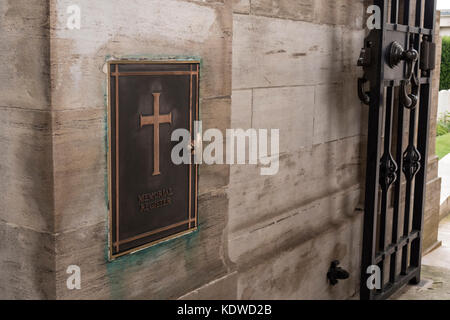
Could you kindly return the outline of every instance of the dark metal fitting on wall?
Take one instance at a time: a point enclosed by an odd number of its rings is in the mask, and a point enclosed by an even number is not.
[[[370,97],[369,92],[365,92],[364,85],[365,83],[369,82],[370,76],[366,73],[372,65],[372,49],[374,44],[370,39],[365,42],[365,47],[361,49],[360,55],[356,65],[363,67],[364,71],[364,76],[358,79],[358,85],[357,89],[359,98],[363,104],[370,105]]]
[[[331,263],[331,265],[327,274],[327,277],[330,282],[330,284],[334,286],[337,285],[339,280],[343,280],[348,279],[350,275],[349,272],[340,267],[339,268],[340,261],[336,260]]]
[[[361,102],[367,105],[371,104],[370,103],[370,99],[369,92],[366,92],[364,89],[364,85],[367,81],[367,79],[363,78],[358,78],[358,95]]]

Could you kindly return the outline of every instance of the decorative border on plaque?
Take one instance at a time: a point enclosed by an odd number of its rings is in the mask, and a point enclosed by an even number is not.
[[[194,164],[194,153],[192,153],[189,168],[189,194],[187,218],[176,223],[120,240],[120,205],[120,177],[117,173],[119,169],[119,157],[120,153],[119,132],[119,110],[119,77],[148,76],[189,76],[190,81],[189,106],[189,129],[192,141],[194,141],[194,121],[199,120],[199,94],[200,60],[158,60],[154,61],[142,60],[109,60],[107,64],[107,70],[108,80],[107,84],[108,104],[108,199],[109,233],[108,237],[109,243],[109,256],[110,260],[151,247],[155,245],[196,231],[198,226],[198,165]],[[143,65],[190,65],[189,70],[140,71],[124,72],[119,70],[119,66],[128,64]],[[155,240],[123,251],[120,250],[120,246],[148,237],[176,229],[182,227],[186,229]],[[115,88],[114,106],[112,103],[111,89],[113,84]],[[113,148],[115,156],[113,160],[112,153]],[[114,174],[115,183],[111,180]],[[111,121],[114,114],[114,123]]]

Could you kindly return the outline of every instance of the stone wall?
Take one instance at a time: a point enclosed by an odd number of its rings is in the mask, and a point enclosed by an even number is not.
[[[227,275],[230,268],[223,244],[227,236],[225,232],[228,212],[228,201],[225,189],[229,179],[229,167],[202,167],[200,177],[199,232],[111,262],[107,262],[107,219],[106,178],[107,174],[106,149],[105,61],[107,56],[121,58],[132,56],[144,58],[198,57],[202,58],[201,112],[205,128],[228,128],[230,124],[232,14],[230,1],[137,0],[124,2],[117,0],[92,1],[84,0],[76,2],[82,9],[81,30],[66,29],[66,9],[73,1],[51,0],[52,91],[54,145],[56,249],[56,290],[58,298],[176,298],[205,284]],[[72,264],[81,266],[83,281],[81,290],[69,291],[66,287],[66,267]]]
[[[238,297],[246,299],[296,299],[300,298],[331,299],[347,298],[357,293],[359,280],[362,212],[355,210],[359,207],[361,191],[362,143],[361,132],[365,131],[361,105],[355,93],[355,80],[360,71],[355,65],[364,39],[363,21],[365,9],[362,1],[275,1],[254,0],[250,1],[236,1],[233,17],[233,74],[232,127],[280,128],[280,172],[272,177],[260,176],[257,168],[232,166],[228,193],[230,201],[229,222],[229,251],[231,260],[236,263],[238,271]],[[351,274],[351,279],[332,289],[327,283],[326,273],[332,260],[339,260]]]
[[[438,11],[437,16],[435,35],[436,47],[436,58],[437,64],[433,74],[431,112],[429,137],[430,135],[429,148],[428,171],[427,177],[428,183],[427,182],[426,204],[424,222],[424,232],[423,251],[427,252],[433,249],[440,245],[438,238],[438,232],[440,217],[440,205],[441,183],[441,179],[438,175],[438,171],[439,159],[436,154],[436,143],[437,121],[439,93],[440,70],[440,66],[442,47],[442,40],[439,35],[440,33],[440,15]]]
[[[116,299],[203,298],[276,299],[344,299],[357,295],[359,288],[364,172],[367,111],[360,103],[355,92],[356,79],[362,71],[355,66],[364,37],[365,0],[136,0],[124,2],[117,0],[76,0],[81,9],[81,30],[70,30],[66,27],[68,6],[75,3],[71,0],[44,0],[22,12],[26,1],[9,0],[0,5],[1,38],[9,48],[0,47],[0,54],[9,62],[0,68],[0,80],[9,84],[0,88],[0,141],[1,153],[0,170],[6,178],[1,180],[0,215],[0,298]],[[105,61],[110,58],[175,58],[198,57],[202,59],[200,109],[204,128],[280,129],[280,173],[274,176],[261,176],[258,166],[201,166],[199,181],[199,232],[108,262],[106,84]],[[350,279],[331,288],[325,275],[331,262],[337,258],[350,273]],[[82,273],[81,290],[67,290],[68,265],[79,265]],[[434,217],[434,207],[430,204],[429,215]]]
[[[54,235],[51,122],[49,72],[50,67],[49,54],[48,1],[6,0],[0,3],[0,150],[0,298],[8,299],[25,298],[55,298],[54,261]]]

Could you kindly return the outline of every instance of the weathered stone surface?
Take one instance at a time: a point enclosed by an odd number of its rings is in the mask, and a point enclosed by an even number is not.
[[[440,267],[428,265],[423,265],[422,270],[422,278],[423,282],[418,286],[412,285],[408,285],[390,298],[390,300],[403,300],[408,301],[417,300],[421,301],[444,300],[450,299],[450,290],[449,286],[450,282],[448,264]],[[446,248],[445,255],[447,257],[449,248]],[[440,254],[443,254],[441,250]]]
[[[251,3],[251,14],[272,17],[294,20],[313,22],[319,24],[344,25],[353,28],[362,29],[365,12],[364,0],[339,0],[335,1],[319,0],[253,0]]]
[[[54,109],[97,108],[104,104],[105,83],[106,77],[102,71],[106,56],[117,57],[155,58],[164,59],[175,57],[181,58],[197,57],[202,59],[201,74],[202,78],[201,85],[202,98],[231,96],[231,79],[228,75],[231,71],[231,39],[232,35],[231,2],[196,2],[172,0],[140,0],[131,2],[124,6],[113,1],[93,1],[83,0],[78,3],[82,11],[81,30],[71,30],[66,27],[68,16],[65,9],[73,3],[68,0],[52,0],[51,16],[54,22],[52,26],[53,94]],[[83,95],[73,94],[82,91]],[[132,16],[133,23],[129,23]]]
[[[248,129],[252,128],[252,114],[253,94],[253,90],[233,90],[232,95],[231,118],[231,128],[236,129]]]
[[[440,81],[441,67],[440,62],[442,58],[442,39],[439,35],[440,29],[439,25],[440,23],[440,15],[438,12],[437,16],[436,29],[435,35],[436,49],[436,64],[432,79],[433,80],[432,87],[432,100],[431,107],[430,126],[429,155],[436,155],[436,136],[437,124],[438,104]]]
[[[291,210],[301,207],[309,203],[353,186],[360,182],[360,160],[359,137],[346,139],[303,149],[295,153],[280,155],[280,169],[278,174],[273,176],[261,176],[258,166],[231,166],[230,185],[234,187],[229,189],[230,205],[230,219],[229,223],[230,231],[246,230],[256,224],[271,219]]]
[[[2,181],[0,185],[0,276],[0,298],[106,298],[259,299],[346,299],[358,292],[362,233],[362,204],[367,123],[367,108],[362,108],[354,91],[355,81],[362,71],[356,65],[364,34],[364,1],[330,0],[135,0],[124,5],[120,0],[78,1],[82,11],[81,31],[66,28],[69,0],[34,1],[11,0],[0,3],[0,56],[5,62],[0,69],[0,140]],[[204,129],[250,128],[281,129],[280,172],[274,176],[261,176],[259,166],[200,166],[199,231],[110,262],[107,258],[107,205],[106,76],[104,67],[106,58],[201,58],[201,115]],[[429,166],[424,246],[432,245],[436,238],[439,185],[434,148],[431,144]],[[335,258],[351,273],[350,279],[331,288],[326,281],[326,272]],[[67,290],[67,267],[73,264],[81,267],[82,290]],[[433,119],[429,131],[434,134],[436,124]]]
[[[0,222],[0,270],[0,299],[55,299],[54,254],[54,238],[51,234],[36,231],[28,228],[24,228],[11,223]]]
[[[54,113],[53,122],[53,145],[55,151],[53,155],[55,196],[55,210],[56,232],[62,232],[68,230],[72,230],[97,224],[105,220],[107,213],[107,161],[106,154],[107,146],[106,113],[105,108],[91,109],[60,111]]]
[[[2,62],[0,70],[0,106],[45,110],[49,110],[49,60],[48,1],[44,0],[31,1],[21,0],[5,0],[0,3],[0,43],[0,58]]]
[[[315,9],[314,22],[319,23],[342,25],[349,27],[360,29],[364,28],[366,8],[364,0],[337,0],[333,1],[323,0],[314,0]]]
[[[361,240],[361,218],[350,219],[351,223],[335,224],[334,227],[325,232],[317,234],[313,239],[302,244],[295,245],[295,238],[303,235],[298,231],[291,232],[292,242],[284,245],[278,241],[273,245],[280,245],[277,254],[268,255],[261,258],[259,263],[254,263],[239,271],[238,290],[238,297],[242,299],[345,299],[353,295],[358,291],[359,279]],[[341,282],[335,287],[330,286],[327,282],[326,274],[330,265],[333,260],[340,260],[342,266],[350,272],[350,279]]]
[[[52,235],[54,230],[52,144],[50,103],[48,1],[40,0],[31,2],[22,0],[9,0],[0,2],[0,58],[2,62],[0,68],[0,152],[0,270],[0,299],[50,299],[55,297],[54,262],[54,240]]]
[[[227,236],[224,232],[228,208],[226,195],[224,193],[199,197],[199,231],[194,233],[118,259],[111,262],[107,262],[107,252],[106,223],[101,223],[90,227],[86,227],[57,235],[57,294],[59,298],[67,299],[78,298],[84,299],[99,298],[126,299],[130,298],[143,299],[158,299],[177,298],[227,274],[232,265],[222,247],[222,239]],[[66,268],[72,264],[80,266],[82,274],[81,290],[66,290]]]
[[[315,0],[251,0],[251,13],[257,15],[261,15],[265,16],[282,18],[295,20],[310,21],[314,19]]]
[[[221,131],[223,137],[225,137],[226,129],[230,127],[231,119],[231,99],[227,97],[225,98],[203,99],[200,104],[200,108],[203,134],[209,129],[217,129]],[[207,165],[205,164],[200,166],[199,185],[199,195],[207,193],[219,188],[222,188],[228,185],[230,168],[226,165],[221,164]],[[210,142],[203,142],[203,149],[205,149]],[[224,140],[220,140],[223,144],[224,156],[225,152]]]
[[[332,195],[315,200],[286,212],[279,212],[278,215],[251,225],[244,230],[239,230],[231,234],[229,241],[230,258],[240,265],[251,265],[262,257],[268,257],[273,255],[277,255],[279,251],[288,247],[291,248],[299,246],[308,241],[314,239],[323,232],[332,230],[338,225],[342,224],[355,215],[359,200],[360,186],[355,186]]]
[[[426,252],[438,243],[438,232],[440,217],[440,202],[441,180],[438,176],[438,160],[436,155],[436,131],[437,121],[438,99],[440,76],[440,63],[437,63],[436,68],[433,72],[432,82],[432,89],[430,111],[429,149],[428,168],[427,179],[428,179],[426,196],[424,225],[423,252]],[[439,36],[440,27],[439,29],[440,14],[437,14],[437,18],[435,34],[437,46],[436,53],[436,61],[441,61],[441,52],[442,42]]]
[[[314,144],[321,143],[358,135],[361,133],[361,111],[362,107],[356,94],[354,94],[355,88],[354,82],[351,77],[347,77],[344,81],[338,84],[326,85],[320,85],[316,87],[315,92],[314,117]]]
[[[234,272],[221,278],[213,281],[204,286],[193,291],[179,298],[181,300],[220,300],[233,300],[237,299],[237,272]]]
[[[314,91],[312,87],[303,87],[272,88],[262,89],[255,89],[253,96],[253,127],[257,129],[268,129],[270,134],[270,129],[280,129],[280,153],[290,152],[294,152],[303,147],[312,145],[313,127],[313,121]]]
[[[440,201],[441,179],[437,178],[432,180],[427,183],[426,206],[424,215],[423,252],[426,252],[428,248],[433,247],[437,243],[438,239],[438,233],[440,217],[439,215],[440,211]]]
[[[0,147],[2,151],[0,155],[0,169],[2,178],[0,180],[0,221],[8,222],[31,229],[50,232],[53,230],[53,200],[51,126],[51,116],[49,112],[28,110],[17,108],[0,108]]]
[[[434,179],[438,177],[439,158],[435,155],[434,155],[430,157],[429,156],[428,162],[427,173],[427,177],[428,181],[434,180]]]
[[[244,89],[262,87],[309,85],[332,83],[339,82],[344,74],[343,45],[343,33],[348,32],[345,28],[320,25],[299,21],[294,21],[247,15],[234,15],[233,60],[233,89]],[[308,39],[308,41],[299,41],[299,39]]]
[[[236,13],[249,14],[250,12],[250,0],[233,0],[233,12]]]
[[[81,1],[79,5],[82,11],[81,30],[70,30],[66,28],[67,15],[66,8],[72,2],[52,0],[50,15],[52,19],[52,101],[54,112],[54,136],[55,214],[57,226],[57,294],[59,298],[177,298],[229,273],[232,264],[228,262],[226,246],[226,226],[228,211],[228,200],[223,190],[229,181],[229,166],[201,166],[199,180],[199,212],[200,224],[198,232],[116,260],[107,262],[107,221],[106,92],[106,77],[104,66],[106,57],[159,59],[176,58],[201,58],[200,112],[204,130],[217,127],[223,132],[231,125],[231,76],[232,2],[226,1],[137,0],[124,5],[108,1]],[[68,291],[65,284],[67,278],[66,269],[71,264],[80,265],[82,272],[82,290]]]
[[[232,166],[228,192],[230,199],[229,244],[230,257],[238,266],[238,298],[251,299],[347,298],[358,291],[359,273],[361,218],[355,223],[355,209],[360,206],[361,196],[360,183],[362,175],[360,133],[366,122],[362,121],[361,104],[353,93],[355,77],[361,72],[354,66],[359,54],[364,32],[350,29],[360,22],[341,28],[289,20],[314,20],[317,1],[276,1],[256,0],[251,2],[250,16],[234,14],[232,124],[237,127],[275,129],[280,129],[280,171],[276,176],[262,177],[259,166]],[[333,258],[353,260],[347,268],[356,276],[333,291],[326,282],[326,273]],[[336,237],[332,241],[324,240],[338,229],[357,230],[345,233],[349,238],[336,245]],[[323,23],[345,24],[343,17],[338,20]],[[310,4],[310,10],[294,10]],[[327,246],[324,252],[317,248]]]

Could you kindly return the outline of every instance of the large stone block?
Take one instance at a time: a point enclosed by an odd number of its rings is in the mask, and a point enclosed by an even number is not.
[[[230,258],[240,266],[245,265],[251,265],[257,260],[275,255],[280,251],[295,247],[314,239],[323,232],[333,230],[336,226],[346,222],[350,218],[357,214],[356,208],[357,208],[361,191],[359,186],[353,187],[311,202],[305,205],[280,214],[267,220],[256,223],[246,228],[230,234],[229,243]]]
[[[233,18],[234,22],[233,39],[233,89],[243,89],[263,87],[270,87],[323,84],[339,82],[342,78],[344,69],[343,50],[343,33],[348,31],[341,27],[314,24],[306,22],[247,15],[234,14]],[[309,39],[304,42],[300,39]]]
[[[107,213],[107,160],[106,156],[107,144],[106,113],[105,108],[97,109],[72,110],[55,112],[53,122],[53,143],[55,151],[53,155],[54,175],[55,212],[56,232],[76,229],[93,225],[105,220]]]
[[[222,98],[202,99],[200,103],[200,119],[202,122],[202,128],[203,134],[209,129],[217,129],[221,131],[223,137],[225,137],[226,129],[230,128],[231,118],[231,98],[227,97]],[[226,186],[229,181],[229,166],[221,164],[207,165],[205,164],[200,166],[199,173],[199,194],[201,195]],[[223,146],[223,154],[225,155],[224,139],[219,140]],[[206,142],[202,145],[204,150],[210,142]]]
[[[199,176],[200,196],[198,204],[200,224],[198,232],[161,244],[138,253],[120,258],[112,262],[107,262],[107,178],[106,119],[105,102],[107,97],[105,63],[106,57],[123,58],[166,59],[201,58],[200,111],[203,129],[218,128],[223,132],[231,125],[231,67],[232,1],[160,0],[136,0],[124,5],[119,1],[80,1],[81,15],[81,30],[70,30],[65,26],[69,15],[65,11],[73,2],[52,0],[50,13],[52,24],[52,101],[54,113],[55,214],[58,232],[57,239],[57,294],[59,298],[177,298],[229,273],[227,253],[223,246],[228,212],[228,200],[223,190],[229,179],[229,167],[219,166],[202,167]],[[80,265],[82,272],[82,290],[69,291],[66,287],[66,268],[72,264]]]
[[[315,0],[251,0],[251,13],[257,15],[282,18],[287,19],[307,21],[312,21],[314,18],[314,14]]]
[[[362,68],[357,65],[361,49],[364,43],[364,39],[366,35],[366,29],[351,29],[347,27],[343,26],[343,50],[342,55],[343,73],[342,77],[338,83],[345,81],[353,83],[357,82],[357,78],[362,76],[363,72]],[[357,93],[355,89],[351,94],[352,97],[356,97]]]
[[[51,123],[51,113],[44,111],[37,111],[15,108],[0,108],[0,147],[2,151],[0,155],[0,170],[1,174],[0,185],[0,220],[35,230],[53,232],[53,179]]]
[[[236,13],[249,14],[250,12],[250,0],[233,0],[233,12]]]
[[[5,35],[21,37],[22,38],[29,38],[44,37],[48,36],[48,20],[49,0],[36,0],[32,2],[25,0],[6,0],[1,2],[0,7],[0,15],[2,18],[0,21],[0,26],[1,34]]]
[[[252,116],[253,96],[253,90],[233,90],[232,95],[231,118],[231,128],[236,129],[244,129],[246,130],[252,128]]]
[[[313,128],[314,100],[314,88],[307,86],[303,87],[272,88],[262,89],[254,89],[253,100],[252,126],[257,129],[268,129],[270,135],[270,129],[278,129],[280,137],[279,153],[293,152],[297,151],[303,147],[307,147],[312,144]]]
[[[0,70],[0,106],[6,106],[20,108],[48,110],[49,106],[50,85],[49,74],[49,56],[50,49],[48,23],[48,1],[44,0],[31,1],[17,0],[5,0],[0,3],[0,43],[0,58],[2,62]]]
[[[223,247],[222,240],[226,235],[224,231],[226,223],[226,214],[228,210],[226,194],[221,194],[202,196],[199,200],[199,231],[158,245],[128,256],[121,257],[111,262],[107,261],[107,248],[106,223],[100,223],[96,225],[62,233],[57,236],[57,293],[59,298],[68,299],[89,299],[96,298],[127,299],[131,298],[142,299],[160,299],[177,298],[227,274],[232,266]],[[82,275],[81,290],[68,291],[66,287],[66,268],[72,264],[79,265]]]
[[[364,0],[339,0],[335,1],[321,0],[253,0],[251,3],[251,14],[272,17],[294,20],[313,22],[319,24],[344,25],[347,27],[362,29],[365,12]]]
[[[308,204],[316,200],[360,184],[360,161],[359,136],[342,140],[306,148],[294,153],[281,155],[279,173],[273,176],[260,176],[260,167],[248,165],[236,165],[231,167],[229,195],[230,201],[230,219],[229,224],[230,232],[246,231],[256,225],[269,221],[285,213]]]
[[[438,241],[438,234],[440,218],[440,201],[441,179],[437,178],[432,180],[427,183],[427,191],[425,199],[426,203],[424,211],[424,215],[423,248],[422,252],[425,252],[429,249],[436,245]]]
[[[52,234],[21,227],[10,223],[0,222],[0,269],[2,270],[0,274],[0,299],[55,299],[55,273],[54,238]]]
[[[242,299],[346,299],[356,294],[358,290],[360,274],[361,226],[361,217],[356,217],[341,224],[337,224],[332,228],[322,233],[317,233],[312,240],[294,245],[281,248],[276,252],[240,269],[238,281],[238,297]],[[333,260],[340,260],[341,266],[350,272],[350,279],[341,282],[335,287],[330,286],[327,280],[326,274],[330,265]],[[300,232],[291,233],[293,238],[302,236]]]
[[[354,136],[361,134],[361,111],[363,107],[354,91],[355,91],[354,79],[350,77],[346,77],[342,83],[327,85],[318,85],[315,89],[314,120],[314,136],[313,143],[317,144]]]
[[[68,16],[65,9],[73,3],[68,0],[58,1],[52,0],[51,18],[54,22],[52,26],[53,103],[55,109],[96,108],[103,106],[106,76],[103,72],[106,56],[118,58],[127,57],[160,59],[197,57],[202,59],[201,74],[201,98],[231,96],[231,41],[232,35],[231,2],[198,2],[171,0],[141,0],[129,2],[125,7],[118,1],[93,1],[84,0],[77,2],[82,11],[81,30],[71,30],[66,27]],[[84,92],[81,96],[75,92]]]
[[[351,28],[361,29],[365,27],[365,22],[364,17],[366,17],[366,11],[365,0],[337,0],[333,1],[325,0],[314,0],[315,9],[314,22],[321,23],[339,25],[344,25]]]

